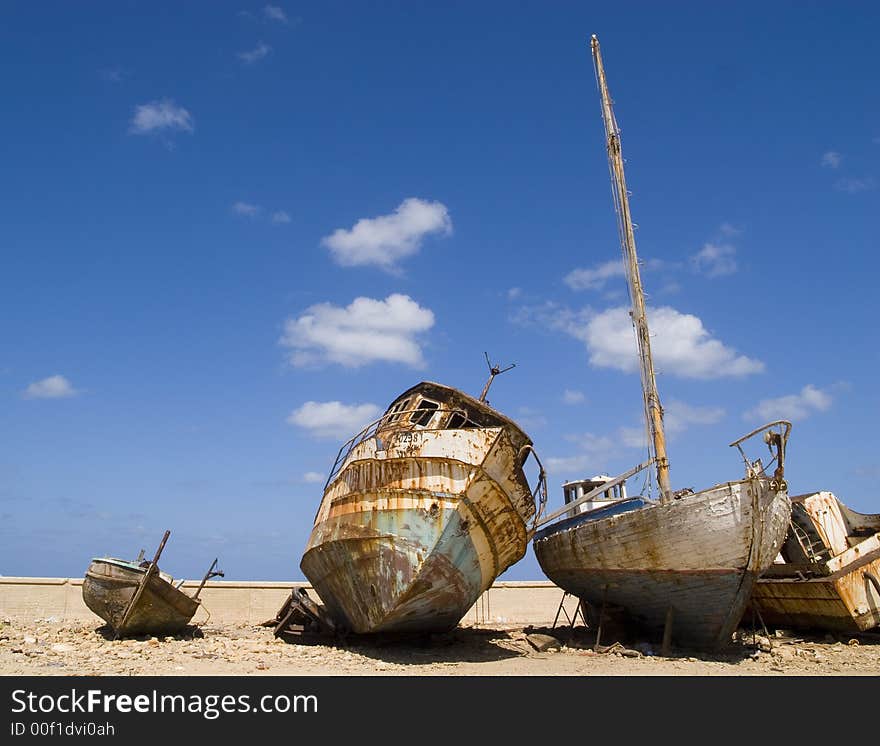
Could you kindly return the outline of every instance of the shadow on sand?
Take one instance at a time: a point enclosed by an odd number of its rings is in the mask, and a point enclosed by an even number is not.
[[[317,644],[355,651],[362,655],[382,661],[404,665],[421,665],[428,663],[490,662],[525,656],[534,651],[522,640],[515,639],[515,631],[481,628],[460,627],[446,633],[424,633],[369,635],[348,635],[344,637],[310,636],[283,636],[286,643],[304,645]]]
[[[172,634],[149,634],[123,635],[119,639],[146,641],[153,637],[157,637],[161,639],[169,638],[188,641],[205,637],[204,633],[200,627],[195,625],[189,625],[177,632]],[[104,639],[110,641],[116,639],[115,631],[107,624],[97,627],[94,631]]]

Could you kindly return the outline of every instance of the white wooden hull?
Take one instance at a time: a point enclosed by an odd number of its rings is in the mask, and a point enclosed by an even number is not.
[[[772,564],[785,538],[792,507],[786,492],[770,490],[770,480],[757,478],[723,484],[663,505],[656,503],[598,520],[589,520],[589,512],[541,530],[534,539],[535,552],[543,571],[552,581],[598,610],[604,603],[623,608],[631,620],[651,630],[662,630],[670,607],[673,611],[673,640],[682,645],[712,649],[728,643],[741,618],[757,578]]]

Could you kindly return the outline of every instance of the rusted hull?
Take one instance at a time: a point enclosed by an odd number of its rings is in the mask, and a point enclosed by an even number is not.
[[[332,616],[342,625],[356,633],[447,630],[454,627],[499,574],[524,556],[531,535],[526,522],[535,515],[535,505],[516,457],[523,443],[514,441],[504,427],[467,430],[418,431],[366,441],[354,449],[326,491],[300,566]]]
[[[853,634],[880,627],[880,584],[875,585],[870,576],[880,579],[880,553],[875,553],[875,559],[860,567],[847,569],[829,576],[804,579],[796,578],[775,578],[763,579],[757,584],[751,603],[760,613],[765,624],[785,628],[824,630]]]
[[[717,648],[728,643],[743,614],[757,577],[772,563],[785,538],[791,509],[786,492],[771,490],[767,479],[755,479],[721,485],[665,504],[652,504],[597,520],[590,520],[589,512],[539,531],[534,540],[535,553],[543,570],[550,580],[598,610],[605,604],[623,608],[630,620],[653,632],[662,630],[670,608],[673,613],[672,639],[679,644],[701,648]]]
[[[155,634],[169,634],[179,631],[187,626],[197,610],[199,603],[177,589],[158,574],[152,575],[136,605],[122,627],[123,615],[145,573],[144,569],[127,562],[110,558],[92,560],[85,575],[82,590],[83,599],[87,607],[110,625],[112,629],[120,635]]]
[[[852,634],[880,628],[880,515],[860,514],[848,508],[828,491],[793,497],[800,520],[797,524],[801,529],[813,527],[814,536],[798,538],[794,519],[782,553],[784,561],[775,563],[757,584],[751,603],[767,625],[785,628],[831,631]],[[809,554],[803,550],[808,543]]]
[[[382,513],[379,522],[387,527],[382,533],[339,522],[323,529],[341,538],[322,541],[304,555],[301,566],[332,615],[354,632],[363,633],[397,631],[443,631],[453,628],[482,591],[481,570],[477,551],[466,530],[462,532],[462,519],[455,509],[444,510],[442,515],[431,517],[430,510],[415,509]]]

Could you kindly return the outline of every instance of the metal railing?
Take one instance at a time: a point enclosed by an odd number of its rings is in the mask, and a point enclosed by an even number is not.
[[[354,449],[366,440],[374,437],[379,438],[379,430],[387,429],[395,431],[433,431],[455,429],[478,429],[482,427],[469,419],[467,412],[460,408],[445,408],[441,407],[431,410],[416,408],[393,412],[387,412],[382,416],[365,427],[358,433],[341,446],[324,486],[324,491],[338,474],[343,464]],[[433,420],[438,414],[445,415],[437,421],[447,423],[455,413],[460,414],[464,420],[463,424],[471,423],[473,427],[465,428],[449,428],[447,424],[430,427],[415,424],[409,420],[414,413],[424,413],[429,411]]]

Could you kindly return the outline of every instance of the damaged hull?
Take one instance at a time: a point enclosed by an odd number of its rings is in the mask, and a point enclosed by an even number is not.
[[[481,402],[440,384],[422,383],[399,396],[379,422],[354,439],[330,476],[300,567],[338,624],[354,633],[446,631],[454,627],[499,574],[523,557],[533,532],[529,525],[536,515],[536,501],[521,467],[532,446],[523,431]],[[438,405],[425,416],[425,401]]]
[[[880,515],[860,514],[848,508],[828,491],[792,497],[793,507],[791,526],[779,556],[755,588],[751,603],[766,625],[785,628],[820,630],[852,634],[880,628]]]
[[[598,612],[605,605],[622,608],[630,621],[654,633],[663,630],[670,609],[672,613],[672,639],[678,644],[708,649],[725,646],[740,621],[758,576],[772,563],[786,535],[791,503],[784,489],[767,479],[758,477],[725,484],[663,504],[634,499],[623,501],[615,515],[606,507],[571,517],[538,532],[533,540],[536,556],[547,577],[566,591],[577,596]]]
[[[118,635],[163,634],[178,632],[187,626],[198,608],[199,603],[172,585],[170,576],[158,572],[151,574],[135,606],[124,621],[125,612],[145,575],[146,569],[130,562],[113,558],[98,558],[92,560],[85,575],[82,587],[82,597],[87,607],[105,621]]]

